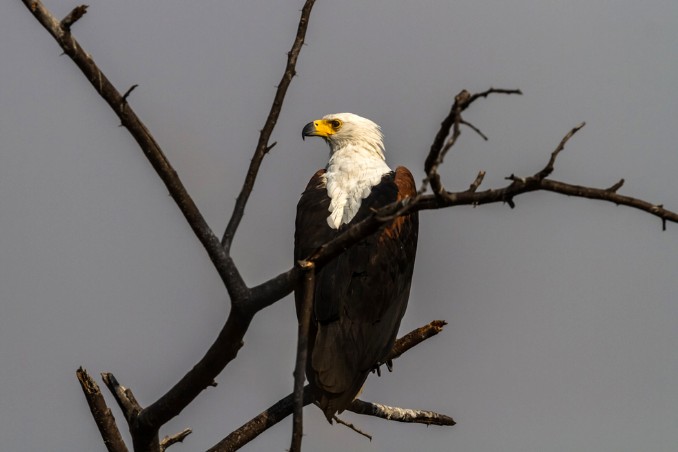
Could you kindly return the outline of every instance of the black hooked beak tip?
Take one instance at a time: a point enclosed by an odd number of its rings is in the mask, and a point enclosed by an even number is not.
[[[306,124],[303,129],[302,132],[302,140],[305,140],[306,135],[307,136],[313,136],[315,133],[315,126],[314,122],[309,122],[311,123]]]

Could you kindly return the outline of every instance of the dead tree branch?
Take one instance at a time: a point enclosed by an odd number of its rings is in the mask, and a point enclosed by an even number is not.
[[[392,421],[408,423],[419,423],[428,425],[451,426],[457,424],[451,417],[431,411],[408,409],[401,408],[363,401],[356,398],[346,410],[359,414],[369,415]]]
[[[114,397],[129,423],[142,409],[130,389],[123,387],[125,386],[120,385],[116,378],[110,373],[102,373],[102,379]]]
[[[160,443],[158,437],[158,431],[145,428],[138,423],[138,417],[143,408],[138,402],[130,389],[120,385],[116,378],[110,373],[102,373],[101,375],[104,382],[115,399],[123,413],[128,423],[133,443],[133,450],[138,451],[161,452]]]
[[[69,32],[72,25],[84,15],[87,11],[88,5],[81,5],[76,7],[60,22],[60,26],[64,31]]]
[[[182,410],[203,390],[212,384],[213,380],[236,355],[253,316],[258,310],[284,296],[271,300],[269,291],[250,291],[243,281],[233,260],[206,222],[154,138],[129,105],[126,98],[130,90],[122,96],[75,39],[45,7],[40,0],[21,0],[41,24],[55,39],[64,51],[78,66],[98,93],[111,107],[136,141],[162,180],[196,235],[203,245],[228,290],[233,308],[216,341],[194,368],[160,399],[145,409],[130,409],[121,393],[116,396],[128,419],[133,435],[156,438],[155,443],[159,444],[157,437],[158,429]],[[288,86],[294,73],[294,67],[304,39],[307,23],[314,0],[307,0],[302,12],[298,32],[288,59],[288,64],[268,119],[261,136],[253,161],[260,160],[272,146],[268,145],[268,138],[274,127]],[[258,169],[258,163],[250,168],[239,206],[243,209]],[[234,233],[239,220],[237,210],[230,230]],[[77,15],[72,13],[63,24],[68,25],[74,22]],[[265,302],[252,297],[268,297]],[[286,276],[285,282],[295,283]],[[290,272],[295,278],[297,272]]]
[[[265,431],[290,415],[294,409],[294,393],[287,396],[240,427],[210,449],[210,452],[217,452],[236,451]],[[441,320],[435,320],[429,324],[416,329],[397,340],[389,355],[389,359],[396,359],[404,353],[417,345],[441,332],[446,322]],[[303,390],[303,405],[306,406],[312,402],[308,384]]]
[[[398,358],[403,354],[422,342],[436,335],[442,331],[447,322],[443,320],[435,320],[430,323],[412,331],[397,340],[390,352],[385,361],[390,361]]]
[[[297,355],[294,373],[294,389],[293,428],[290,452],[300,452],[303,430],[304,386],[308,347],[308,340],[309,330],[313,308],[313,301],[315,293],[315,267],[313,263],[301,262],[300,265],[304,270],[304,279],[303,286],[304,294],[299,321]]]
[[[287,417],[292,413],[294,404],[294,394],[291,393],[231,433],[214,446],[207,451],[210,452],[231,452],[239,449],[251,441],[265,431],[278,423]],[[304,395],[303,402],[305,406],[312,402],[310,389],[308,385],[304,387]]]
[[[310,15],[315,0],[307,0],[303,8],[296,36],[292,48],[288,54],[287,64],[282,78],[278,86],[274,100],[264,126],[261,130],[259,140],[242,189],[236,201],[233,212],[223,236],[222,243],[227,253],[229,252],[234,235],[244,214],[244,209],[253,188],[262,161],[269,149],[268,142],[278,119],[286,93],[292,79],[296,74],[296,63],[304,41]]]
[[[343,425],[361,435],[367,438],[371,441],[373,437],[369,434],[361,430],[354,425],[345,421],[344,421],[335,415],[332,419],[339,424]]]
[[[194,232],[204,247],[227,288],[232,299],[241,298],[246,291],[246,287],[231,257],[226,253],[217,236],[213,233],[158,144],[148,129],[120,93],[99,68],[91,57],[74,38],[39,0],[21,0],[43,26],[55,39],[66,55],[70,57],[87,78],[100,96],[106,101],[135,140],[161,179]]]
[[[187,428],[182,431],[174,435],[164,437],[160,442],[160,446],[161,452],[163,452],[172,445],[183,441],[186,437],[192,433],[192,430],[189,428]]]
[[[425,192],[427,184],[430,184],[433,192],[439,196],[445,192],[440,182],[440,178],[437,172],[438,168],[442,163],[446,153],[455,143],[460,134],[460,124],[467,124],[485,139],[488,139],[477,128],[467,123],[462,119],[461,114],[464,111],[474,102],[481,97],[485,98],[494,93],[523,95],[519,89],[512,90],[491,88],[487,90],[479,93],[471,94],[467,91],[463,90],[457,95],[448,115],[442,122],[439,130],[435,137],[425,161],[425,170],[426,176],[420,189],[420,193]],[[451,139],[447,140],[452,128],[453,132]]]
[[[91,412],[97,426],[102,436],[104,442],[109,452],[127,452],[128,450],[118,428],[113,415],[106,403],[98,385],[84,369],[81,367],[75,372],[84,393]]]

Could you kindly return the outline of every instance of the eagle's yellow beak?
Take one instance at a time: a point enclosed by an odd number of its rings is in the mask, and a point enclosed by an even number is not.
[[[319,136],[325,138],[335,133],[330,121],[319,119],[321,120],[316,120],[309,123],[303,128],[302,133],[302,139],[308,136]]]

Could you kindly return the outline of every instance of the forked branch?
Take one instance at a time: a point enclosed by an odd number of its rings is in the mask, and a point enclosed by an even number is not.
[[[127,98],[120,93],[71,34],[68,27],[77,18],[84,14],[84,8],[81,15],[72,13],[63,21],[57,20],[40,0],[21,0],[43,26],[55,39],[66,55],[70,57],[87,78],[100,96],[106,101],[135,140],[163,182],[192,229],[204,247],[227,288],[232,299],[243,298],[247,288],[232,259],[225,251],[216,235],[212,232],[198,208],[188,193],[176,172],[169,162],[151,133],[129,105]]]
[[[290,394],[231,433],[208,451],[211,452],[219,452],[234,451],[239,449],[265,431],[280,422],[292,413],[294,408],[294,394]],[[441,320],[437,320],[414,330],[396,341],[388,359],[395,359],[417,345],[441,332],[446,322]],[[307,405],[312,402],[309,388],[307,385],[304,389],[303,405]],[[365,410],[361,414],[374,415],[380,417],[377,413],[369,413]],[[353,412],[352,405],[347,409]],[[431,424],[435,422],[420,422]],[[418,417],[423,421],[425,417]],[[359,410],[364,408],[355,408]]]
[[[75,372],[84,393],[91,412],[105,444],[109,452],[127,452],[128,450],[123,440],[112,413],[108,407],[98,385],[84,369],[81,367]]]
[[[158,429],[182,410],[201,392],[212,383],[214,379],[236,355],[253,316],[260,309],[285,295],[271,300],[270,292],[252,291],[247,288],[230,255],[209,227],[156,141],[128,103],[128,97],[135,85],[122,96],[70,33],[70,26],[84,14],[86,8],[78,7],[62,21],[58,21],[44,6],[40,0],[21,0],[81,70],[101,97],[109,104],[124,126],[137,142],[147,158],[162,180],[196,235],[203,245],[228,290],[233,308],[218,338],[205,355],[178,383],[157,401],[144,409],[130,406],[122,393],[114,393],[129,422],[133,437],[154,438],[152,448],[159,449]],[[277,120],[287,88],[295,72],[294,67],[303,43],[309,16],[314,0],[307,0],[302,12],[296,38],[289,54],[288,63],[265,126],[243,189],[228,231],[234,233],[255,179],[261,158],[271,149],[268,140]],[[295,284],[292,280],[286,279],[286,283]]]
[[[299,262],[304,271],[303,290],[302,304],[299,311],[298,342],[294,375],[294,385],[293,428],[290,452],[300,452],[303,429],[304,387],[306,365],[308,352],[309,337],[309,331],[313,308],[313,302],[315,294],[315,265],[311,262]]]

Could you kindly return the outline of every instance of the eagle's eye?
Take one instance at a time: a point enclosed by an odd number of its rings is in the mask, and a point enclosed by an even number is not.
[[[331,121],[331,125],[334,130],[338,129],[341,127],[342,123],[340,120],[336,119],[335,119]]]

